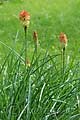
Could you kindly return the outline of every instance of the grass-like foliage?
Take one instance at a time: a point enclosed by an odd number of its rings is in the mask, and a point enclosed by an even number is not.
[[[0,32],[1,37],[0,44],[1,55],[0,64],[0,120],[80,120],[80,72],[79,49],[79,44],[73,38],[78,38],[78,32],[79,27],[74,29],[74,25],[73,23],[77,24],[74,18],[72,23],[71,16],[74,14],[71,8],[76,5],[74,3],[78,6],[79,1],[74,2],[73,0],[68,2],[68,6],[72,1],[73,5],[67,9],[67,5],[64,1],[63,5],[57,3],[62,3],[58,0],[54,0],[54,4],[52,6],[53,0],[50,0],[50,5],[48,0],[36,2],[34,4],[33,0],[25,2],[22,0],[16,2],[15,0],[11,3],[7,1],[8,2],[3,2],[3,4],[0,8],[3,13],[3,16],[0,20],[2,24],[0,25],[2,29]],[[25,9],[26,8],[25,4],[26,2],[28,6],[28,10],[32,13],[31,23],[27,30],[27,25],[29,25],[30,15],[27,19],[20,18],[22,21],[27,20],[28,24],[23,24],[21,28],[17,28],[21,25],[18,23],[18,19],[16,19],[17,14],[16,11],[20,12],[23,5]],[[13,7],[15,8],[15,3],[21,7],[14,9],[14,14],[10,17],[12,15]],[[59,41],[59,33],[63,31],[68,34],[68,38],[66,34],[62,33]],[[76,10],[76,6],[74,10],[76,14],[75,18],[78,17]],[[37,7],[38,3],[44,7]],[[7,9],[9,4],[11,11]],[[8,18],[1,20],[7,16],[10,18]],[[53,38],[54,45],[51,43]],[[5,9],[8,14],[4,13]],[[29,5],[31,4],[35,10]],[[54,5],[55,10],[52,11]],[[34,11],[37,10],[40,14]],[[73,33],[75,30],[76,36]],[[73,46],[76,42],[76,47]],[[63,8],[62,12],[60,8]],[[40,11],[42,9],[43,13]],[[71,13],[68,15],[69,11]],[[75,19],[78,21],[80,19]],[[68,30],[70,26],[70,31]],[[50,33],[53,31],[52,35]],[[69,39],[74,41],[69,41]],[[66,48],[66,43],[68,45]],[[58,45],[61,44],[61,47]],[[48,3],[47,5],[46,7],[46,3]],[[45,14],[46,12],[47,10],[47,14]],[[25,27],[26,25],[26,29],[24,29]],[[1,7],[5,6],[4,8]],[[56,11],[56,16],[55,14]],[[32,34],[33,31],[33,36]],[[67,42],[68,39],[68,43]]]
[[[0,82],[0,118],[3,120],[22,120],[20,119],[26,120],[24,119],[31,120],[74,120],[78,120],[80,116],[79,112],[80,112],[79,94],[80,88],[80,80],[79,73],[80,71],[79,66],[80,66],[78,62],[76,63],[73,57],[70,60],[68,64],[67,62],[64,68],[65,73],[63,75],[62,72],[62,64],[60,61],[61,54],[55,53],[57,54],[49,55],[47,51],[42,54],[37,55],[37,58],[34,50],[34,52],[31,61],[30,66],[27,65],[25,69],[25,66],[23,56],[23,50],[20,55],[16,53],[12,48],[12,51],[9,47],[10,52],[6,56],[1,67],[0,74],[1,81]]]

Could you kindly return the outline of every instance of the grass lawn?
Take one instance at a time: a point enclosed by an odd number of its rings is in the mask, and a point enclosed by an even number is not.
[[[10,1],[10,0],[6,1],[2,0],[4,1],[0,5],[0,61],[0,120],[80,120],[80,0],[14,0]],[[27,43],[27,55],[31,65],[25,67],[24,62],[25,55],[24,52],[24,39],[25,41],[24,31],[23,27],[19,19],[19,14],[23,9],[29,12],[31,17],[30,22],[27,38],[26,37]],[[60,45],[59,36],[61,32],[65,33],[68,39],[68,46],[66,47],[66,51],[62,56]],[[37,54],[34,50],[34,46],[33,33],[36,30],[38,34],[39,45]]]

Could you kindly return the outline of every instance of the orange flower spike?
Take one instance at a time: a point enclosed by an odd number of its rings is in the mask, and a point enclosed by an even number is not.
[[[22,10],[24,11],[21,11],[19,16],[20,18],[20,20],[25,21],[26,20],[30,20],[30,14],[26,11]]]
[[[30,14],[26,11],[24,10],[20,12],[19,17],[22,22],[23,26],[29,27],[30,19]]]
[[[66,34],[65,34],[61,32],[59,37],[61,45],[62,45],[62,48],[67,46],[67,38]]]
[[[33,36],[34,41],[37,46],[38,43],[38,35],[36,31],[34,31]]]

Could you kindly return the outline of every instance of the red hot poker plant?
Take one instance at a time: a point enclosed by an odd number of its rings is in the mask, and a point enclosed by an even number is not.
[[[27,52],[27,46],[28,48],[27,41],[28,29],[30,21],[30,15],[27,11],[23,10],[22,10],[19,15],[19,19],[20,19],[23,25],[25,34],[25,39],[24,43],[25,49],[25,66],[26,68],[26,64]]]
[[[34,30],[33,37],[34,41],[37,45],[38,39],[38,33],[35,31]]]
[[[67,45],[67,38],[66,34],[65,34],[61,32],[59,38],[60,39],[61,47],[62,49],[66,47]]]
[[[38,41],[38,34],[35,30],[33,33],[34,44],[35,46],[35,50],[37,53]]]
[[[65,34],[62,32],[61,31],[59,38],[61,45],[61,55],[62,67],[62,71],[63,81],[64,79],[64,75],[65,69],[64,71],[65,65],[65,48],[67,45],[67,40],[68,42],[67,38],[66,34]]]
[[[29,27],[30,19],[30,14],[26,11],[24,10],[20,12],[19,17],[23,25],[24,26]]]

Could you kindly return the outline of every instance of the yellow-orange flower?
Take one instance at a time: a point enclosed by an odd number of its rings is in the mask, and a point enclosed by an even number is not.
[[[23,26],[29,27],[30,19],[30,14],[26,11],[24,10],[20,12],[19,17],[22,22]]]
[[[67,46],[67,40],[68,42],[67,38],[66,34],[65,34],[61,32],[59,37],[62,49],[63,48]]]

